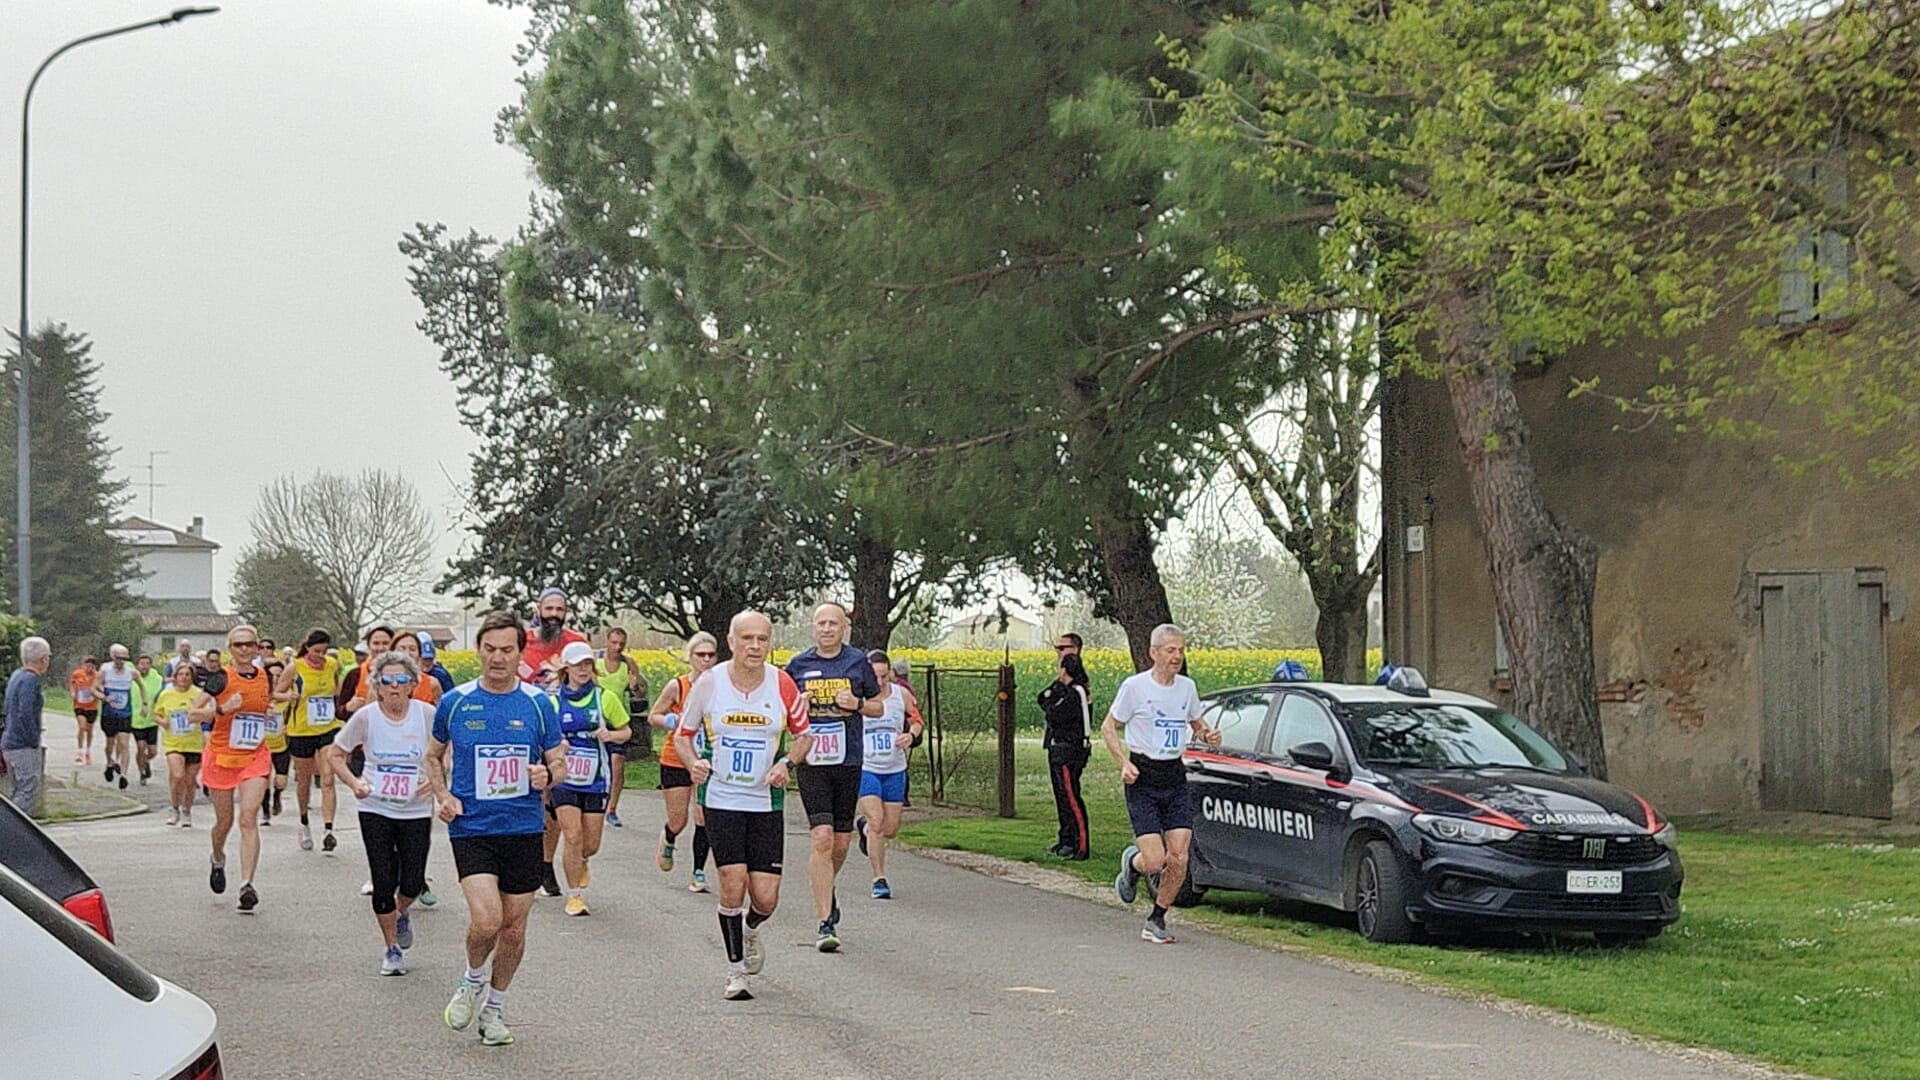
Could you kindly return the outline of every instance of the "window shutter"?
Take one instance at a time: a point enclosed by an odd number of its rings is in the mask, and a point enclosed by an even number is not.
[[[1799,234],[1784,257],[1779,286],[1779,318],[1782,323],[1800,323],[1812,319],[1814,302],[1813,283],[1811,270],[1816,260],[1815,241],[1813,235],[1809,232]]]

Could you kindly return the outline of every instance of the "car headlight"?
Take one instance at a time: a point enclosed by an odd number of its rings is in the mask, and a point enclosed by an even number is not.
[[[1412,820],[1416,828],[1435,839],[1454,843],[1483,844],[1504,841],[1517,835],[1516,830],[1458,817],[1422,813],[1415,816]]]
[[[1673,823],[1669,822],[1663,824],[1661,828],[1652,834],[1654,840],[1658,843],[1670,850],[1677,850],[1677,831]]]

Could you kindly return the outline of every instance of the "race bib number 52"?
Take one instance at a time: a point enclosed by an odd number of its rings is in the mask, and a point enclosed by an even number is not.
[[[475,795],[479,799],[485,801],[523,797],[529,793],[530,785],[525,748],[517,745],[475,745],[473,762]]]

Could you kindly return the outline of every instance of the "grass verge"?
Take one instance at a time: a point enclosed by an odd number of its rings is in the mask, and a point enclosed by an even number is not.
[[[1214,892],[1201,907],[1179,915],[1244,940],[1402,969],[1451,987],[1532,1003],[1646,1036],[1739,1053],[1786,1067],[1843,1080],[1920,1077],[1920,1039],[1914,1038],[1914,1002],[1920,999],[1920,843],[1688,830],[1683,821],[1681,849],[1687,872],[1683,919],[1652,944],[1605,949],[1578,940],[1491,939],[1427,946],[1382,947],[1365,942],[1341,914],[1246,893]],[[1098,882],[1110,882],[1129,832],[1117,777],[1099,752],[1084,781],[1095,856],[1089,863],[1067,863],[1044,853],[1057,839],[1050,792],[1036,747],[1022,746],[1017,819],[949,816],[903,829],[903,840],[923,846],[964,850],[1057,867]]]

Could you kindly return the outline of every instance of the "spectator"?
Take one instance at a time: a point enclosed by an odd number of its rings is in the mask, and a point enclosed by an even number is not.
[[[16,806],[31,816],[39,816],[45,761],[42,727],[44,697],[42,681],[50,664],[50,646],[44,638],[33,636],[22,641],[19,647],[21,666],[9,677],[4,698],[4,714],[0,721],[0,750],[11,778],[11,797]]]
[[[1046,717],[1044,742],[1059,823],[1058,841],[1050,853],[1072,861],[1086,861],[1090,852],[1090,838],[1085,805],[1081,793],[1081,779],[1090,755],[1091,713],[1088,680],[1080,655],[1076,652],[1062,652],[1054,681],[1041,691],[1037,699]]]

